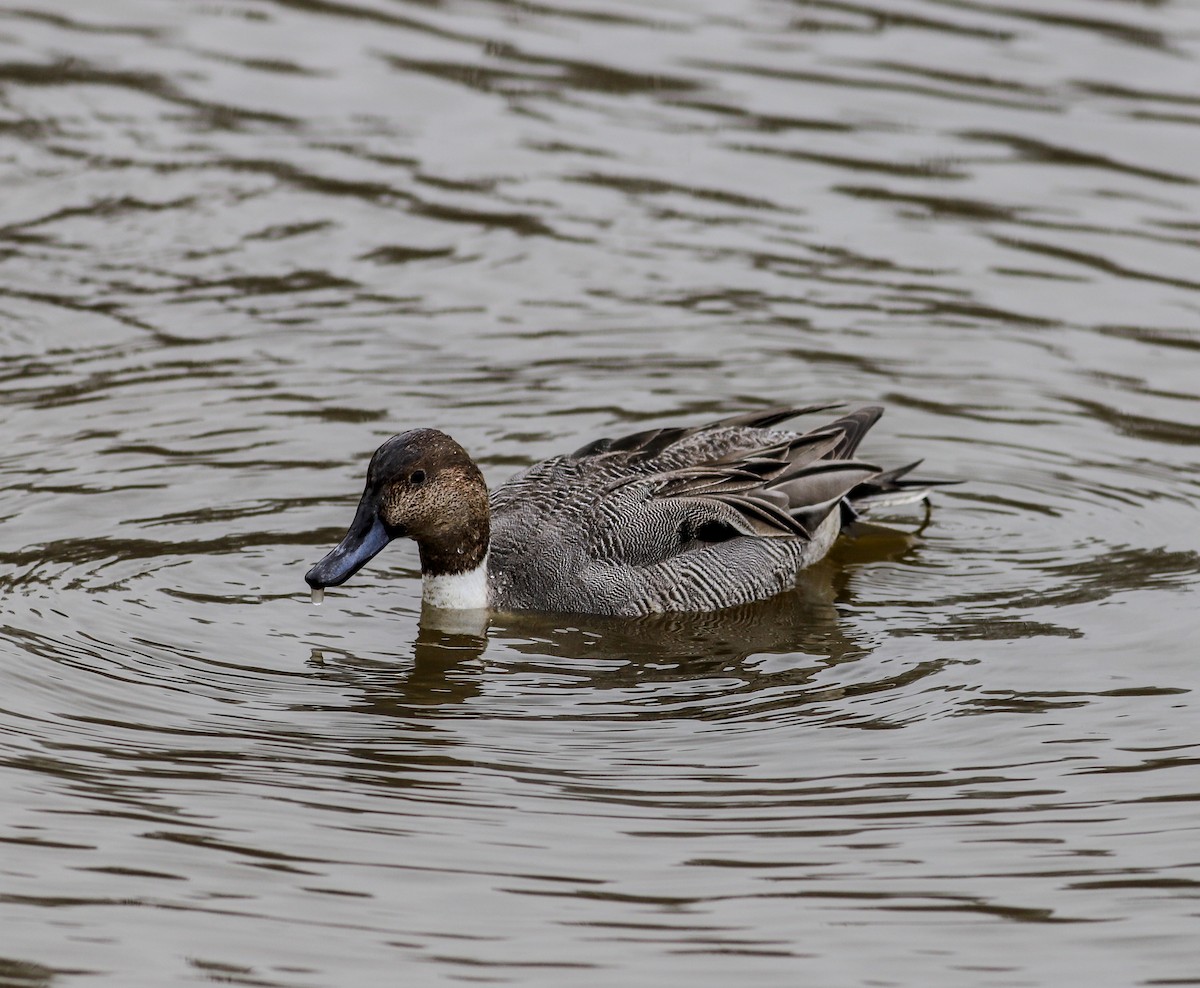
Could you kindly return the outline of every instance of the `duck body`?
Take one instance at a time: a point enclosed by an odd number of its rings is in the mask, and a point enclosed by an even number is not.
[[[455,609],[527,610],[635,616],[658,612],[709,611],[770,597],[794,587],[798,573],[824,556],[845,524],[872,506],[920,501],[937,482],[907,479],[914,464],[890,472],[854,458],[859,442],[883,410],[865,407],[805,433],[777,428],[780,422],[831,406],[769,409],[693,427],[654,429],[613,440],[605,439],[530,466],[489,494],[478,468],[457,443],[437,430],[419,429],[388,439],[373,456],[359,510],[344,540],[305,575],[313,589],[342,583],[394,538],[408,535],[419,543],[426,604]]]

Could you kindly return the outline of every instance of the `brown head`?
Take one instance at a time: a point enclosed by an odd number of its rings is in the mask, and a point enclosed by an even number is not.
[[[418,543],[423,573],[434,575],[458,574],[476,568],[486,555],[490,534],[487,486],[479,470],[464,449],[446,434],[434,429],[415,429],[393,437],[377,449],[368,468],[366,486],[350,528],[343,540],[304,576],[311,588],[341,585],[395,538],[410,537]]]

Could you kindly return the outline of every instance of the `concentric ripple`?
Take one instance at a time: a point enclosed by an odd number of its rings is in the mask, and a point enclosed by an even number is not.
[[[1187,3],[713,3],[229,0],[206,4],[32,0],[0,14],[0,860],[0,985],[141,987],[203,982],[304,988],[480,981],[529,985],[1156,985],[1196,983],[1195,591],[1200,582],[1196,247],[1200,201],[1200,15]],[[404,427],[443,427],[476,455],[490,481],[598,436],[794,400],[885,404],[862,455],[963,481],[920,509],[859,524],[791,595],[718,614],[639,619],[522,615],[454,625],[421,614],[416,552],[399,544],[313,608],[301,575],[345,530],[371,449]]]

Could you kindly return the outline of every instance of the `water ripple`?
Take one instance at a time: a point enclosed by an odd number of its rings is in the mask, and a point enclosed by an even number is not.
[[[393,979],[399,967],[439,979],[669,983],[1140,984],[1182,982],[1194,973],[1194,589],[1200,581],[1195,405],[1198,21],[1187,4],[988,4],[932,0],[662,5],[281,0],[167,7],[130,0],[82,11],[60,0],[34,0],[0,18],[0,300],[0,648],[3,811],[0,981],[310,985]],[[448,629],[421,615],[416,552],[399,544],[314,609],[301,573],[343,531],[373,447],[415,424],[444,427],[476,454],[490,481],[596,436],[792,400],[885,403],[862,455],[967,481],[920,510],[860,524],[790,595],[722,613],[630,621],[526,615]]]

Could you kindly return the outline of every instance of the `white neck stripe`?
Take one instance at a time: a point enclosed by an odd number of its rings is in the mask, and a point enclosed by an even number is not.
[[[476,568],[459,574],[441,575],[423,574],[423,601],[426,605],[446,610],[461,610],[484,609],[488,608],[487,554]]]

